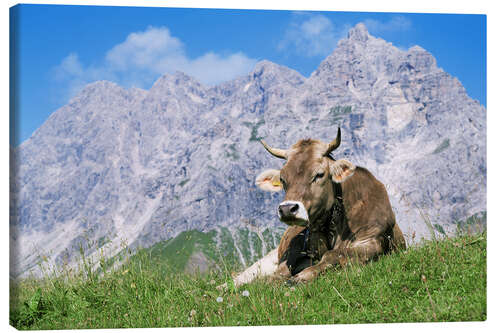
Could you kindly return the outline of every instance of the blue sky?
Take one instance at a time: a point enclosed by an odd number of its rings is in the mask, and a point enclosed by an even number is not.
[[[16,114],[13,118],[15,131],[11,131],[11,144],[17,145],[25,140],[58,108],[62,106],[83,87],[90,82],[103,79],[113,81],[125,87],[136,86],[147,89],[163,74],[180,70],[209,85],[247,74],[258,61],[265,59],[294,69],[307,77],[316,69],[320,62],[335,49],[338,40],[345,37],[349,28],[363,21],[372,35],[382,38],[403,49],[418,45],[429,51],[436,57],[438,66],[459,79],[470,96],[486,106],[486,15],[335,12],[299,12],[279,10],[232,10],[126,7],[36,5],[21,5],[11,9],[11,23],[16,34],[13,38],[16,54],[11,60],[16,76],[15,84],[18,94],[15,99]]]

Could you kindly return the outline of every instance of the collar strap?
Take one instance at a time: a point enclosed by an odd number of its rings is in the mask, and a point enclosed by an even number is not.
[[[307,227],[304,232],[304,239],[302,252],[307,252],[307,248],[309,240],[310,234],[310,229],[311,228]]]

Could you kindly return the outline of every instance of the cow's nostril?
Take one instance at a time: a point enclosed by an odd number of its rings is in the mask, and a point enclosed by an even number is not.
[[[283,201],[278,207],[278,213],[280,220],[290,225],[304,225],[304,223],[308,221],[308,217],[307,212],[303,206],[302,202],[292,201]]]

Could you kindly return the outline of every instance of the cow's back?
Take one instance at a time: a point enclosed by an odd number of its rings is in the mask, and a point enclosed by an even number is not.
[[[395,220],[395,216],[391,206],[385,186],[379,181],[366,169],[362,167],[357,167],[352,177],[342,183],[342,196],[347,222],[347,229],[358,238],[381,237],[387,238],[398,247],[405,247],[404,237]]]

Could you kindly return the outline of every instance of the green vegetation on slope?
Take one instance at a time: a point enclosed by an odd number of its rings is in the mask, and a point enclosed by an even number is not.
[[[457,229],[457,234],[474,234],[483,232],[486,230],[487,220],[487,211],[482,211],[477,213],[470,216],[464,220],[456,221]]]
[[[236,143],[233,143],[229,145],[228,144],[224,144],[223,147],[225,150],[224,155],[226,158],[230,158],[233,160],[238,160],[240,157],[239,153],[236,147]]]
[[[137,254],[132,255],[130,259],[132,261],[140,260],[144,257],[164,274],[169,273],[177,273],[184,272],[190,258],[197,253],[203,253],[206,259],[210,269],[220,270],[224,267],[218,264],[223,259],[226,266],[231,267],[236,270],[244,268],[242,260],[248,265],[256,261],[269,251],[277,246],[277,243],[283,231],[279,228],[279,233],[266,228],[262,234],[266,248],[266,253],[262,254],[262,242],[257,233],[244,228],[237,229],[232,232],[227,227],[223,227],[218,229],[207,232],[203,232],[196,230],[191,230],[182,232],[174,238],[164,241],[159,242],[149,248],[139,250]],[[274,239],[271,233],[274,233]]]
[[[450,146],[450,140],[447,138],[441,142],[441,143],[433,152],[433,154],[438,154],[446,149]]]
[[[246,121],[242,123],[245,126],[251,130],[251,135],[249,139],[249,141],[258,141],[262,139],[263,138],[258,136],[258,128],[265,124],[265,120],[263,119],[261,119],[255,123],[250,122]]]
[[[214,239],[216,232],[212,231],[205,233],[195,230],[192,230],[181,233],[176,237],[167,241],[158,242],[150,248],[140,250],[130,258],[133,263],[139,263],[146,258],[149,265],[159,270],[162,274],[182,272],[192,254],[198,251],[202,252],[211,260],[216,261],[218,256],[216,251]]]
[[[348,106],[338,105],[329,109],[329,115],[331,116],[330,123],[331,124],[337,124],[341,120],[344,115],[349,114],[353,112],[353,106]]]
[[[48,277],[43,280],[24,280],[11,286],[10,324],[19,329],[57,329],[90,328],[204,326],[359,323],[437,321],[478,321],[486,319],[486,233],[427,242],[362,266],[356,264],[327,272],[311,283],[290,288],[282,282],[257,281],[235,290],[219,291],[215,287],[229,279],[229,271],[225,269],[201,276],[181,274],[166,274],[146,252],[141,252],[118,269],[107,271],[102,276],[69,273],[59,277]],[[246,289],[250,296],[242,295]]]

